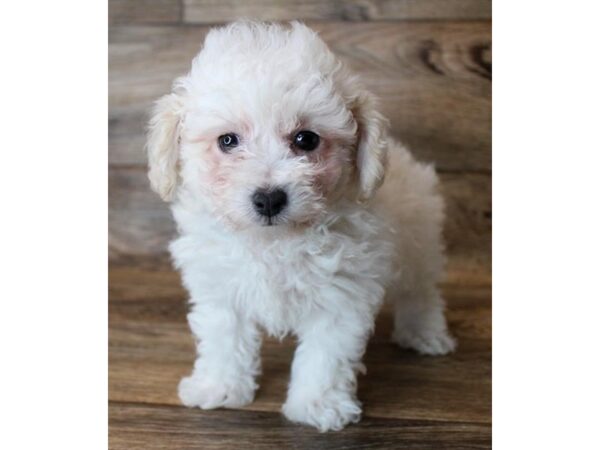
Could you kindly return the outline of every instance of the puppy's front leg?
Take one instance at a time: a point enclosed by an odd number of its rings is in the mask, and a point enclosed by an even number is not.
[[[179,396],[183,404],[190,407],[196,406],[205,409],[224,407],[232,408],[242,406],[252,402],[256,388],[255,377],[260,371],[259,349],[260,345],[260,336],[255,325],[232,310],[223,306],[205,305],[196,305],[188,315],[190,327],[198,340],[197,347],[198,356],[191,375],[182,379],[179,385]]]
[[[283,407],[283,412],[290,421],[308,424],[317,427],[320,431],[339,430],[349,423],[360,420],[361,408],[356,396],[356,372],[364,368],[361,361],[372,326],[373,317],[361,316],[355,312],[343,311],[329,312],[319,311],[317,317],[311,318],[298,330],[299,344],[295,354],[287,400]]]

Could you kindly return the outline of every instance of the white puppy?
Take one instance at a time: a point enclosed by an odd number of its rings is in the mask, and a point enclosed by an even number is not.
[[[361,408],[356,396],[356,375],[364,369],[361,360],[387,287],[395,307],[394,342],[425,354],[443,354],[455,349],[444,319],[444,303],[436,287],[444,262],[441,235],[444,202],[436,192],[437,179],[433,167],[417,163],[405,148],[388,137],[386,119],[378,112],[373,98],[336,58],[316,33],[297,21],[288,26],[248,22],[240,22],[210,31],[188,74],[174,81],[173,92],[158,100],[149,126],[148,151],[151,185],[171,206],[180,235],[169,247],[190,296],[189,324],[196,338],[198,355],[192,374],[181,381],[178,394],[185,405],[203,408],[240,407],[252,402],[258,386],[260,327],[278,338],[292,332],[298,340],[284,413],[287,418],[325,430],[337,430],[360,419]],[[389,162],[388,181],[374,198]]]

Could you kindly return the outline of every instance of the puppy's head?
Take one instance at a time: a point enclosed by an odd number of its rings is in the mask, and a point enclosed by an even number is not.
[[[191,72],[175,81],[172,93],[160,99],[156,104],[148,134],[149,177],[153,187],[167,202],[179,197],[191,198],[228,226],[238,229],[266,225],[301,226],[317,222],[341,198],[368,200],[383,180],[386,157],[386,121],[376,110],[373,99],[345,69],[316,33],[300,23],[293,23],[289,26],[244,22],[239,22],[210,32],[201,51],[193,61]]]

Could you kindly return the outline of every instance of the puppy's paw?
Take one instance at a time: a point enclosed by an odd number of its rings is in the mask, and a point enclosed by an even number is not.
[[[221,407],[230,408],[236,408],[244,406],[252,402],[254,398],[255,388],[254,383],[242,383],[233,386],[229,386],[218,380],[212,380],[195,375],[184,378],[180,381],[178,391],[179,397],[184,405],[190,407],[199,407],[202,409],[212,409]]]
[[[285,416],[291,421],[311,425],[323,432],[331,430],[337,431],[340,430],[350,423],[355,423],[360,420],[361,412],[360,403],[355,400],[349,393],[339,390],[332,389],[318,396],[312,398],[299,396],[293,399],[289,398],[283,406],[282,410]]]
[[[416,350],[418,353],[426,355],[444,355],[454,351],[457,345],[455,339],[445,330],[431,330],[425,329],[417,331],[406,329],[395,329],[392,339],[399,347]]]

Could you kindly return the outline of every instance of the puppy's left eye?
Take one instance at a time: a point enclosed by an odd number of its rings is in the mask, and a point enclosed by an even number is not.
[[[318,146],[320,142],[320,137],[316,133],[307,130],[303,130],[298,132],[293,138],[292,144],[294,148],[305,151],[311,151],[315,150]]]
[[[227,153],[233,148],[237,147],[239,144],[239,139],[237,135],[232,133],[222,135],[218,137],[218,143],[220,148],[223,152]]]

